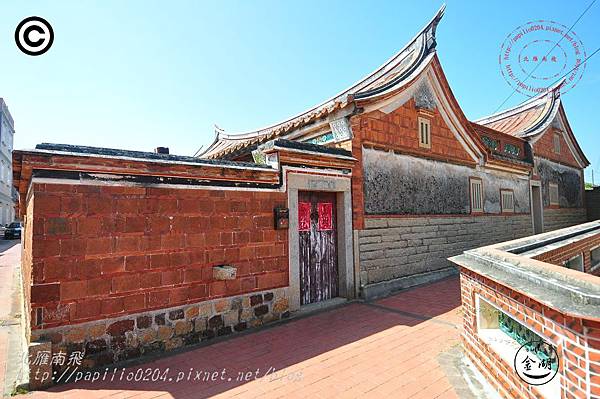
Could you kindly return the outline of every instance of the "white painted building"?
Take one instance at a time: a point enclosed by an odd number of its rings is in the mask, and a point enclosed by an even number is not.
[[[14,128],[14,121],[3,98],[0,98],[0,224],[3,225],[13,222],[15,217],[14,210],[15,199],[13,196],[12,179],[13,181],[12,168],[12,159]]]

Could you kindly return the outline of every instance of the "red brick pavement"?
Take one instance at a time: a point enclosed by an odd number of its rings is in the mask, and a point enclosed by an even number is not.
[[[15,241],[5,241],[0,239],[0,393],[5,392],[5,378],[7,371],[8,364],[7,363],[9,347],[8,348],[10,326],[13,322],[13,298],[10,296],[13,294],[14,274],[15,265],[20,261],[20,245]]]
[[[371,304],[356,303],[227,340],[127,369],[125,374],[138,368],[168,370],[173,381],[147,382],[119,381],[120,372],[113,381],[79,382],[54,387],[49,391],[29,394],[35,398],[202,398],[206,397],[265,398],[361,398],[365,397],[424,398],[447,398],[458,397],[435,356],[459,344],[460,302],[458,278],[451,278],[436,283],[408,290]],[[217,372],[217,381],[175,381],[178,372],[183,371],[186,377],[189,370]],[[279,374],[264,375],[272,366]],[[239,375],[251,375],[247,382]],[[257,371],[260,378],[254,379]]]

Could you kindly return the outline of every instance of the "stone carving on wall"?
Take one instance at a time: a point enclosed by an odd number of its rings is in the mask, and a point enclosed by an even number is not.
[[[266,165],[266,154],[263,153],[261,149],[256,149],[251,152],[252,154],[253,159],[256,164],[262,165]]]
[[[437,107],[437,103],[434,96],[428,86],[424,81],[417,88],[414,95],[415,105],[418,108],[433,110]]]
[[[561,131],[563,131],[565,130],[561,120],[557,115],[553,120],[550,126]]]
[[[337,142],[352,139],[352,133],[347,119],[344,117],[330,122],[330,126],[335,140]]]
[[[260,165],[268,165],[276,169],[278,168],[278,156],[276,153],[266,154],[264,152],[264,148],[259,148],[251,152],[254,162]]]
[[[333,132],[328,132],[326,133],[311,139],[307,141],[308,143],[320,145],[326,144],[330,142],[335,141],[335,138]]]

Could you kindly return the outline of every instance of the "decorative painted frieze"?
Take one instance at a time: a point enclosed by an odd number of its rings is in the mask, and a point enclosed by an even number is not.
[[[328,132],[326,133],[308,140],[308,143],[313,144],[321,145],[329,143],[334,141],[335,139],[333,132]]]

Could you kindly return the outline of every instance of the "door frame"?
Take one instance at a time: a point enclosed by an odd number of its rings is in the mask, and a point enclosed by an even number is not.
[[[540,234],[544,232],[544,214],[543,199],[542,186],[541,181],[537,180],[530,180],[530,211],[532,219],[532,231],[534,235],[536,234]],[[539,204],[538,204],[540,212],[540,232],[536,233],[535,228],[535,210],[534,197],[533,193],[534,187],[539,191]]]
[[[313,191],[332,192],[336,193],[337,233],[337,244],[339,287],[339,297],[350,299],[355,298],[354,285],[354,263],[352,233],[352,209],[351,186],[350,178],[331,176],[294,173],[289,172],[287,176],[288,206],[289,212],[289,228],[288,232],[289,244],[289,305],[290,311],[296,311],[300,309],[300,273],[299,250],[298,217],[298,191]]]

